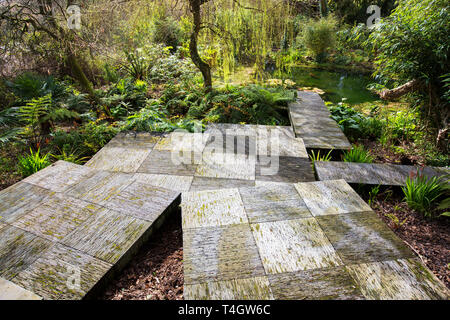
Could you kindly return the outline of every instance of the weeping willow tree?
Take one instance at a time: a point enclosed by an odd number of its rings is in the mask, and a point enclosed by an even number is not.
[[[256,78],[262,79],[267,55],[273,50],[279,49],[283,40],[292,41],[293,37],[293,30],[291,20],[291,8],[288,1],[280,0],[189,0],[190,10],[192,14],[193,28],[190,39],[190,52],[192,60],[202,73],[205,87],[208,91],[212,88],[211,66],[216,67],[226,80],[234,72],[238,64],[245,65],[253,65]]]

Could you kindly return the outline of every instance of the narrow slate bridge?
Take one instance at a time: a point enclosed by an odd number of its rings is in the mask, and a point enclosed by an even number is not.
[[[109,279],[122,269],[152,233],[181,206],[184,250],[185,299],[448,299],[448,290],[422,263],[420,259],[385,225],[344,179],[323,179],[324,171],[318,171],[322,181],[316,181],[306,148],[347,149],[350,145],[335,123],[330,121],[319,95],[299,92],[299,100],[289,108],[293,127],[217,124],[208,126],[204,134],[177,132],[166,134],[140,133],[122,133],[113,139],[84,166],[61,161],[0,192],[0,299],[86,299],[95,297]],[[314,126],[308,126],[308,112],[321,117]]]

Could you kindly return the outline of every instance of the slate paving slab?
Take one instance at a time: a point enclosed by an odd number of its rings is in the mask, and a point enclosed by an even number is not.
[[[296,219],[304,217],[312,217],[306,205],[300,197],[293,185],[283,184],[282,186],[270,185],[271,184],[257,187],[240,188],[239,191],[250,223]]]
[[[134,181],[132,174],[114,173],[113,172],[99,171],[94,175],[68,190],[67,195],[100,205],[108,203],[111,198],[119,193]]]
[[[51,246],[52,242],[12,226],[6,226],[1,230],[0,243],[0,277],[10,280],[16,276],[20,272],[30,266],[35,260],[39,258],[40,254]]]
[[[56,244],[50,249],[28,268],[17,275],[12,281],[23,288],[27,288],[45,299],[77,300],[83,298],[106,273],[112,266],[111,264],[79,251],[59,244]]]
[[[379,219],[373,211],[367,212],[342,214],[336,215],[318,216],[317,220],[340,257],[346,264],[353,264],[413,257],[414,255],[410,249],[392,232],[384,222]]]
[[[264,276],[262,277],[256,277],[245,279],[236,279],[225,281],[209,282],[205,282],[198,284],[186,284],[184,287],[184,296],[186,300],[273,300],[274,298],[269,285],[268,278]]]
[[[95,174],[97,171],[86,168],[86,167],[63,161],[57,161],[57,162],[24,179],[23,182],[29,183],[55,192],[65,192],[73,186]]]
[[[261,181],[283,182],[287,183],[315,181],[314,174],[309,160],[305,158],[295,157],[273,157],[259,156],[256,165],[256,174],[255,179]]]
[[[103,209],[94,216],[87,220],[61,241],[62,244],[86,253],[107,262],[114,264],[120,259],[137,240],[141,238],[142,234],[150,227],[151,223],[143,220],[138,219],[107,209]]]
[[[199,177],[197,176],[193,178],[189,191],[197,191],[210,190],[225,189],[255,186],[255,181],[251,180],[231,179],[221,178]]]
[[[414,300],[449,299],[448,289],[416,258],[412,259],[402,259],[364,264],[352,265],[346,267],[348,271],[357,282],[366,298],[372,300]]]
[[[105,147],[107,148],[111,147],[115,147],[133,149],[152,149],[162,138],[166,136],[166,133],[153,132],[149,133],[145,132],[121,132],[114,137]]]
[[[20,182],[1,191],[0,192],[0,222],[5,222],[7,223],[12,222],[24,215],[35,207],[51,194],[50,191],[28,183]]]
[[[300,183],[294,184],[297,190],[311,212],[315,216],[337,214],[356,212],[362,212],[371,211],[370,206],[362,200],[358,194],[343,180],[335,180],[331,181],[325,181],[306,183]]]
[[[55,194],[26,214],[10,224],[16,227],[34,234],[51,241],[56,241],[60,240],[75,229],[79,225],[94,215],[102,208],[97,205],[60,194]]]
[[[98,287],[104,284],[113,271],[120,270],[159,224],[171,211],[176,210],[180,200],[180,192],[145,183],[148,176],[106,171],[94,170],[86,166],[81,166],[60,161],[55,164],[19,183],[0,192],[0,277],[11,282],[15,285],[44,299],[82,299],[93,296]],[[174,176],[167,179],[159,176],[158,184],[174,182]],[[191,181],[184,180],[184,188],[188,190]],[[68,281],[79,283],[80,287],[72,286]]]
[[[189,191],[190,188],[194,178],[195,177],[189,176],[166,175],[160,174],[154,174],[136,173],[134,176],[135,181],[138,182],[156,186],[171,190],[182,192]]]
[[[242,201],[240,197],[238,189],[234,188],[233,189],[213,190],[197,192],[191,192],[183,193],[181,207],[183,211],[182,223],[183,229],[204,227],[217,226],[222,226],[230,224],[238,224],[245,223],[248,221]]]
[[[351,149],[351,145],[339,127],[337,123],[330,118],[331,115],[323,101],[317,93],[301,91],[298,91],[298,100],[289,104],[289,113],[292,125],[296,136],[303,139],[306,148],[323,149],[341,149],[346,150]]]
[[[179,192],[169,190],[158,187],[136,182],[134,182],[116,194],[110,197],[104,204],[105,207],[118,212],[143,220],[151,222],[155,221],[165,209],[169,207],[178,196]]]
[[[204,149],[205,153],[223,153],[236,154],[250,156],[255,156],[257,148],[257,136],[250,136],[230,134],[226,135],[214,135],[210,134],[207,141]]]
[[[317,222],[314,218],[307,218],[303,219],[281,221],[252,224],[251,228],[257,244],[265,270],[267,274],[273,274],[303,270],[331,267],[342,265],[342,262]]]
[[[410,249],[385,225],[344,180],[301,183],[287,183],[260,181],[256,180],[254,187],[183,193],[182,199],[185,299],[356,299],[388,299],[401,298],[434,299],[449,298],[448,290],[414,255]],[[290,211],[299,199],[298,206],[302,213]],[[281,212],[273,214],[279,207]]]
[[[365,298],[359,289],[357,284],[343,266],[338,267],[300,271],[293,273],[288,273],[274,274],[268,276],[274,297],[278,300],[302,300],[306,299],[313,300],[363,300]]]
[[[156,145],[154,146],[154,150],[167,151],[177,151],[202,152],[208,139],[208,134],[182,132],[176,131],[166,135],[160,139]]]
[[[144,161],[137,171],[139,173],[160,174],[169,175],[190,176],[194,176],[197,166],[201,161],[201,153],[193,152],[175,152],[164,150],[153,150]]]
[[[228,225],[217,227],[208,227],[192,229],[184,229],[183,238],[183,250],[184,278],[185,284],[192,284],[213,281],[230,280],[238,278],[248,278],[258,276],[264,276],[264,271],[258,251],[252,233],[248,224],[239,224],[237,225]]]
[[[109,171],[120,172],[133,173],[137,171],[143,162],[147,157],[150,154],[151,150],[142,148],[116,147],[109,147],[107,148],[103,148],[85,165],[91,168],[96,168]]]
[[[342,179],[349,183],[359,183],[373,185],[404,186],[408,177],[416,175],[419,168],[419,173],[429,177],[442,176],[450,174],[450,168],[428,167],[420,167],[403,165],[387,164],[375,164],[361,163],[339,162],[331,161],[329,162],[321,161],[319,162],[315,162],[315,166],[319,180],[331,180]]]
[[[231,179],[255,180],[255,172],[256,160],[255,156],[247,156],[242,154],[226,153],[213,153],[205,152],[203,155],[201,164],[197,168],[195,172],[196,177],[224,178]]]

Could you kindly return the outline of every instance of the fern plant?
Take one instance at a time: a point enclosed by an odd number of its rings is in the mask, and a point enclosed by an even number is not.
[[[18,125],[17,116],[17,108],[13,107],[0,111],[0,145],[5,144],[17,138],[21,130],[22,129],[15,127]]]
[[[37,172],[51,164],[49,160],[48,154],[40,155],[40,148],[35,153],[30,147],[30,154],[25,156],[19,156],[19,163],[18,168],[20,173],[24,178],[29,176]]]
[[[46,96],[33,99],[29,100],[26,104],[19,109],[20,118],[25,125],[25,130],[22,132],[27,136],[29,136],[31,141],[34,146],[39,146],[41,138],[42,121],[43,117],[47,115],[47,112],[52,103],[51,95],[46,95]]]

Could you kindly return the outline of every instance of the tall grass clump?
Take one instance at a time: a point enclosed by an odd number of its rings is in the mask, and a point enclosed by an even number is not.
[[[438,199],[444,195],[446,187],[448,189],[448,183],[441,177],[434,177],[430,178],[422,174],[418,171],[416,175],[408,177],[406,181],[406,186],[402,188],[405,198],[404,198],[410,208],[422,213],[426,217],[432,217],[432,210]]]
[[[354,147],[350,150],[344,153],[344,157],[343,158],[344,162],[365,163],[372,163],[374,158],[370,155],[369,151],[365,150],[363,146],[358,145]]]
[[[40,153],[40,148],[35,152],[30,148],[30,155],[20,156],[19,159],[19,172],[24,178],[29,176],[43,169],[51,164],[49,159],[48,154],[42,155]]]

